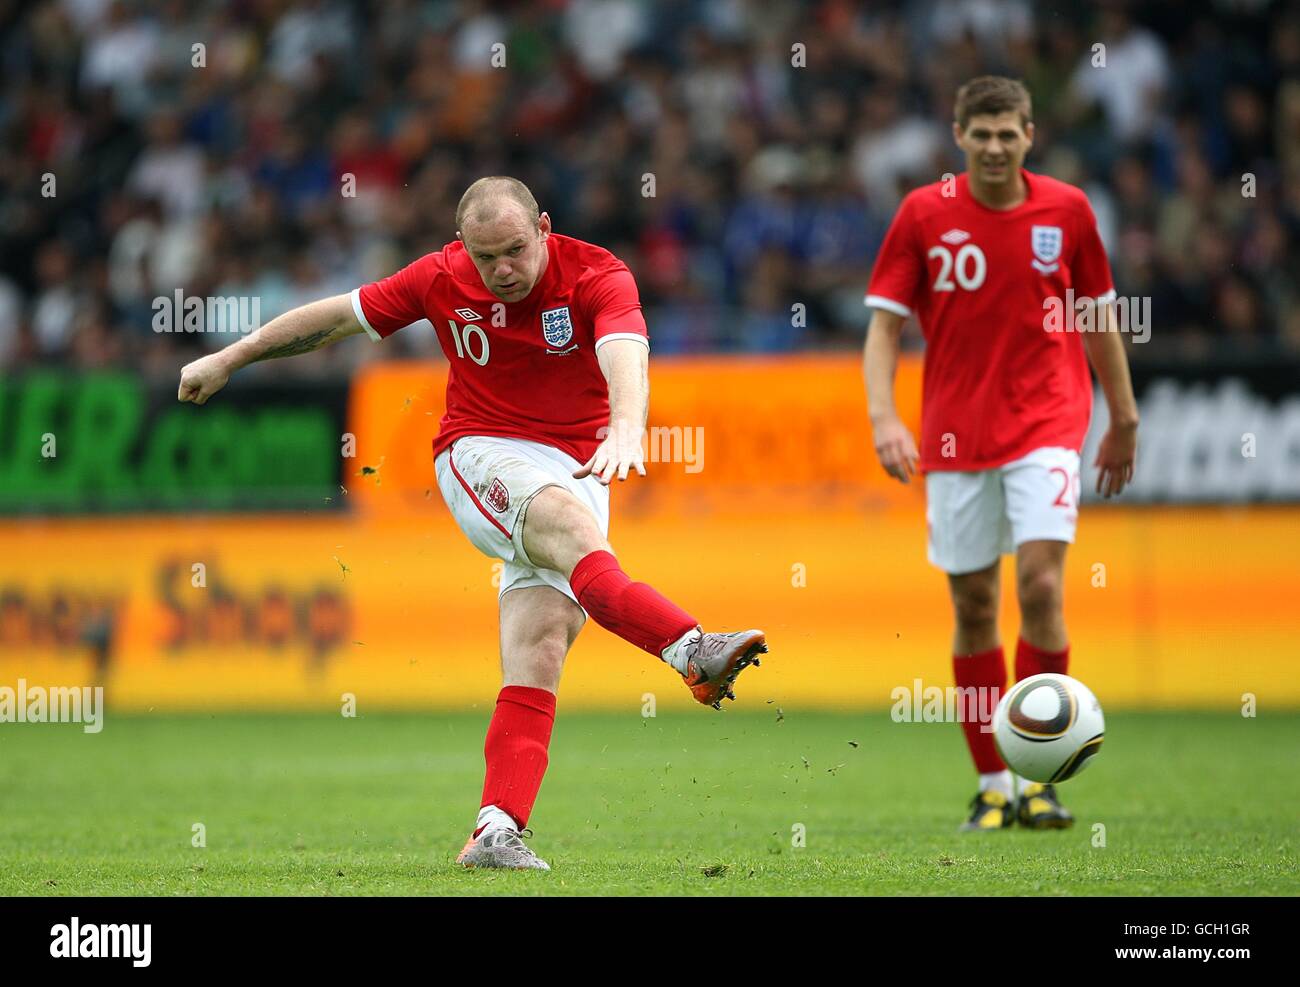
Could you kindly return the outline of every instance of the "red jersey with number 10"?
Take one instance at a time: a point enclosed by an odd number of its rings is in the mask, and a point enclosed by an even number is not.
[[[470,434],[522,438],[557,447],[584,464],[599,445],[598,432],[609,423],[608,386],[596,359],[596,349],[609,339],[632,338],[649,343],[636,285],[628,268],[606,249],[553,233],[547,238],[548,264],[538,284],[519,302],[503,302],[488,290],[459,240],[423,257],[389,277],[352,291],[353,310],[368,334],[377,341],[425,317],[432,323],[450,365],[445,412],[433,449],[435,456],[457,439]]]
[[[946,194],[944,181],[916,189],[904,199],[886,236],[871,275],[865,304],[905,316],[915,313],[925,338],[920,468],[929,471],[981,470],[999,466],[1046,446],[1081,448],[1091,414],[1092,386],[1081,335],[1058,329],[1073,320],[1053,313],[1066,311],[1067,290],[1077,299],[1114,299],[1111,273],[1090,206],[1082,190],[1049,177],[1021,171],[1029,192],[1024,202],[1010,210],[994,210],[973,199],[964,172]]]

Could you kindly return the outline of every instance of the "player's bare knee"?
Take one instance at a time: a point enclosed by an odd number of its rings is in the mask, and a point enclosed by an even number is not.
[[[610,544],[601,532],[596,520],[589,510],[575,499],[571,504],[566,516],[567,524],[564,533],[565,549],[572,558],[574,564],[584,556],[594,551],[610,551]]]
[[[1062,599],[1061,575],[1049,566],[1039,569],[1032,569],[1021,573],[1017,580],[1018,597],[1022,614],[1034,616],[1043,616],[1051,614],[1060,608]]]
[[[530,635],[525,639],[511,642],[503,655],[503,685],[518,685],[555,691],[558,687],[564,663],[571,641],[564,626],[552,626],[539,633]]]
[[[956,622],[964,632],[977,632],[996,626],[999,602],[999,584],[996,571],[965,574],[951,578],[951,588]]]
[[[998,608],[996,594],[964,594],[954,598],[954,605],[957,624],[964,632],[972,632],[984,630],[996,625]]]
[[[610,547],[591,511],[568,491],[557,486],[546,488],[537,495],[529,506],[525,519],[524,534],[525,549],[534,562],[567,574],[571,571],[580,559],[594,551],[609,551]]]
[[[586,619],[582,609],[576,605],[565,609],[562,619],[557,619],[552,627],[547,630],[547,642],[554,642],[563,648],[561,658],[571,648]]]
[[[568,643],[560,633],[546,638],[536,643],[530,652],[527,664],[535,676],[550,683],[558,684],[568,649]]]

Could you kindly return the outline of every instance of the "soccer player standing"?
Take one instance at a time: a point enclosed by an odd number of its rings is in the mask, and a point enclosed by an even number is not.
[[[1121,492],[1134,473],[1138,416],[1122,340],[1116,329],[1112,276],[1087,197],[1073,186],[1022,169],[1034,135],[1029,94],[1017,80],[981,76],[960,87],[952,132],[967,161],[963,175],[914,190],[902,201],[874,265],[865,301],[872,314],[865,347],[865,372],[875,449],[886,472],[905,483],[919,471],[925,473],[929,561],[947,573],[955,615],[953,666],[957,687],[999,691],[1006,686],[1006,666],[998,631],[1000,555],[1014,551],[1021,630],[1015,653],[1014,679],[1068,669],[1069,646],[1061,608],[1065,548],[1074,540],[1080,487],[1080,453],[1092,410],[1090,359],[1109,407],[1109,427],[1099,446],[1097,490],[1107,497]],[[986,724],[966,720],[962,726],[980,781],[964,830],[998,829],[1018,822],[1030,828],[1065,827],[1074,821],[1050,785],[1021,783],[1019,798]],[[893,386],[903,322],[915,313],[925,338],[920,452],[894,408]],[[1102,326],[1106,331],[1075,333],[1073,298],[1081,308],[1076,325]]]
[[[562,664],[588,613],[602,626],[674,667],[699,702],[719,708],[739,673],[767,650],[763,632],[703,633],[695,618],[648,586],[626,576],[607,541],[610,481],[646,472],[641,443],[648,410],[648,336],[634,279],[624,263],[598,246],[554,233],[526,185],[510,177],[481,178],[466,191],[457,209],[457,240],[375,283],[289,311],[241,341],[182,368],[178,399],[203,404],[237,369],[257,360],[300,354],[364,331],[377,341],[422,318],[431,320],[450,365],[445,415],[432,451],[439,488],[458,525],[477,549],[504,562],[499,599],[502,684],[485,742],[486,778],[476,825],[457,861],[467,866],[550,869],[520,840],[545,773]]]

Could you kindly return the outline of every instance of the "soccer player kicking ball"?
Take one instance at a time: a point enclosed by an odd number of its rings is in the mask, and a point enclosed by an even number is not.
[[[919,470],[925,473],[929,561],[947,573],[956,619],[952,661],[957,687],[1003,691],[1007,669],[997,630],[1000,555],[1014,551],[1021,631],[1015,654],[1015,680],[1043,672],[1067,672],[1069,647],[1062,614],[1063,571],[1067,545],[1074,540],[1080,485],[1080,452],[1091,414],[1090,358],[1109,408],[1109,425],[1096,458],[1098,493],[1119,494],[1133,476],[1138,416],[1121,337],[1116,330],[1111,273],[1088,201],[1080,189],[1021,168],[1034,136],[1029,95],[1019,81],[981,76],[958,91],[952,132],[967,161],[965,174],[912,191],[901,204],[874,265],[865,302],[874,310],[865,347],[865,372],[875,447],[885,471],[904,483],[918,471],[918,450],[895,410],[892,391],[903,321],[915,312],[926,340]],[[965,830],[990,830],[1019,824],[1031,828],[1064,828],[1074,822],[1050,785],[1020,783],[1019,799],[986,724],[961,723],[980,781]],[[1075,298],[1104,330],[1080,336],[1059,313]]]
[[[479,550],[504,562],[499,602],[503,683],[485,741],[486,777],[477,823],[457,862],[466,866],[550,870],[521,839],[546,769],[562,665],[586,617],[674,667],[699,702],[719,709],[739,673],[767,650],[763,632],[703,633],[695,618],[652,588],[626,576],[607,541],[610,481],[645,471],[641,442],[648,408],[648,337],[633,276],[622,262],[602,248],[551,232],[551,222],[524,184],[509,177],[490,177],[471,184],[457,208],[457,240],[376,283],[290,311],[241,341],[183,367],[178,397],[201,405],[225,384],[231,372],[254,361],[306,352],[364,331],[377,341],[422,318],[431,320],[450,365],[445,415],[433,451],[439,489],[461,529]]]

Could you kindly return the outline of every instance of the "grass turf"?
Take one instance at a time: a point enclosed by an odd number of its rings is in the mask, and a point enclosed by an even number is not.
[[[1296,847],[1300,781],[1293,762],[1300,745],[1300,714],[1241,715],[1154,713],[1109,715],[1106,743],[1092,767],[1060,790],[1079,821],[1069,831],[956,834],[974,785],[958,729],[950,724],[895,724],[884,710],[854,715],[787,710],[782,721],[770,705],[757,711],[676,711],[658,716],[561,712],[551,750],[551,766],[533,817],[534,847],[554,867],[551,873],[466,872],[452,865],[478,804],[486,714],[264,715],[118,716],[94,736],[73,725],[0,725],[0,893],[8,895],[685,894],[899,894],[1248,895],[1300,893]],[[205,826],[206,848],[191,846],[195,823]],[[1104,826],[1105,847],[1095,845],[1095,823]],[[800,826],[807,846],[791,845]]]

